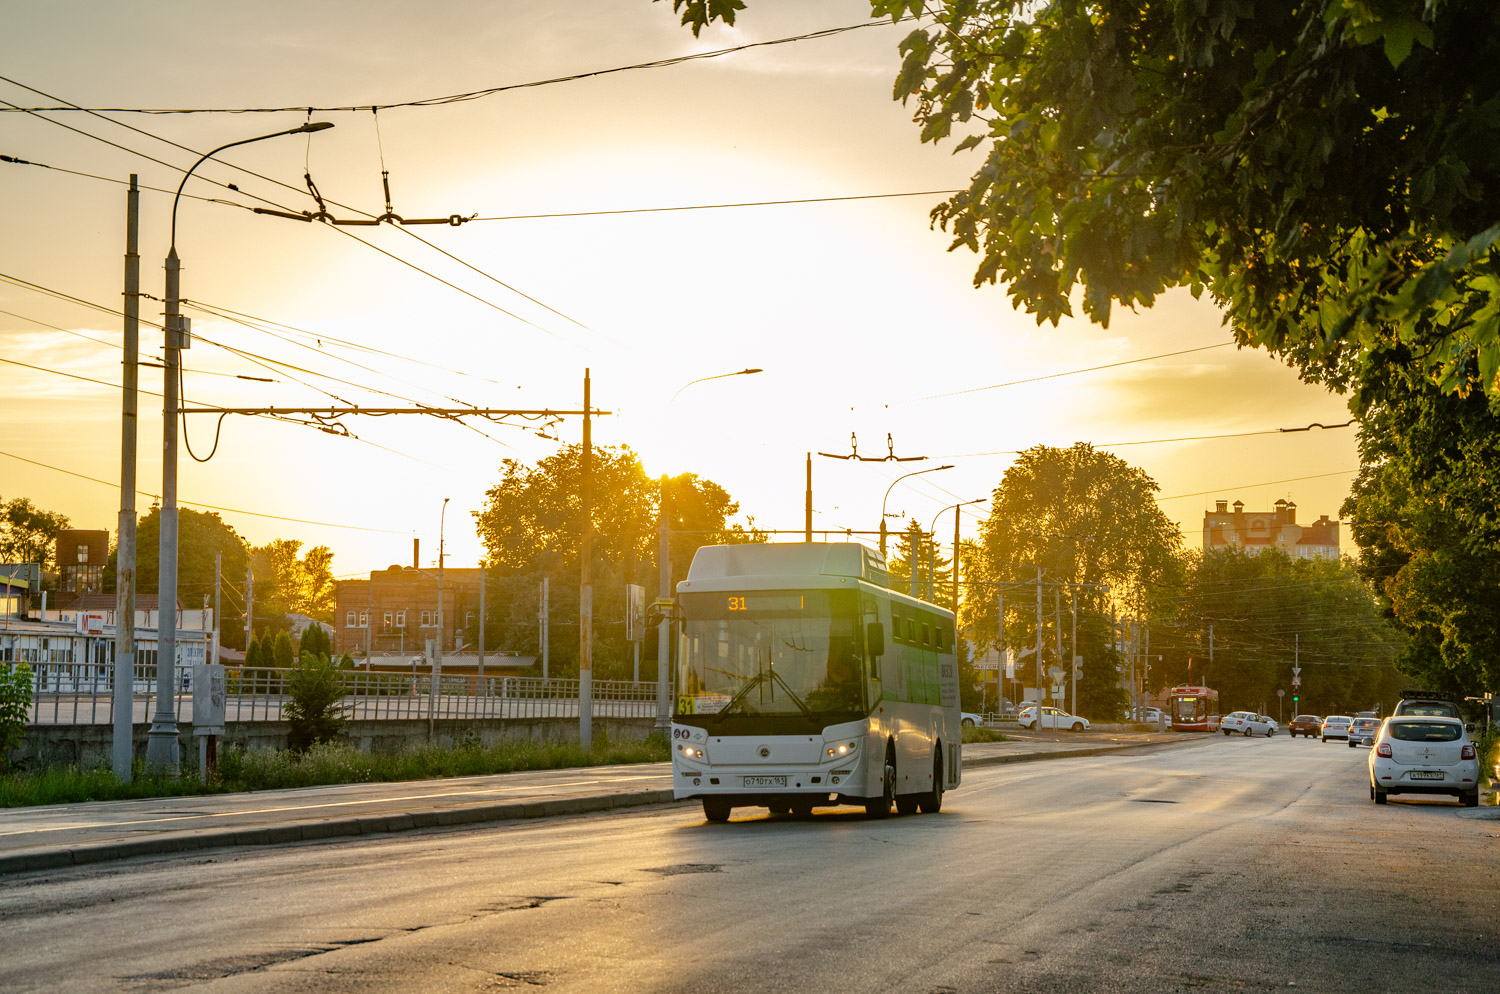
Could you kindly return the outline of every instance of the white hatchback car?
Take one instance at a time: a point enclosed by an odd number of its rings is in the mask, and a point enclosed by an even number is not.
[[[1479,774],[1476,748],[1469,739],[1463,722],[1456,718],[1411,715],[1390,717],[1381,727],[1369,757],[1370,795],[1375,804],[1385,804],[1391,793],[1435,793],[1456,795],[1465,806],[1477,807],[1479,796]]]
[[[1225,716],[1221,721],[1221,729],[1226,736],[1237,733],[1247,736],[1257,734],[1269,737],[1275,733],[1275,722],[1252,712],[1236,711]]]

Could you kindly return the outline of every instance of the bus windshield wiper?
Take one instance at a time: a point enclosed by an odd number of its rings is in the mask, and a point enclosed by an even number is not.
[[[775,672],[773,663],[762,667],[755,677],[745,684],[718,713],[723,714],[729,713],[737,706],[743,704],[750,691],[769,679],[775,684],[779,684],[793,703],[801,710],[804,715],[811,716],[812,712],[794,692],[784,678]]]

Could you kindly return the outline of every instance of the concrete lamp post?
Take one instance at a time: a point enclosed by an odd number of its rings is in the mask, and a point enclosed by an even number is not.
[[[180,261],[175,248],[175,230],[178,205],[187,180],[203,162],[229,148],[293,134],[318,132],[335,126],[327,122],[310,122],[299,127],[221,145],[200,157],[185,174],[173,199],[171,241],[166,261],[164,382],[163,421],[163,479],[159,550],[157,669],[157,707],[148,735],[146,759],[149,765],[176,771],[180,765],[176,708],[176,619],[178,533],[177,480],[177,419],[179,415],[180,351],[190,346],[189,322],[180,314]]]

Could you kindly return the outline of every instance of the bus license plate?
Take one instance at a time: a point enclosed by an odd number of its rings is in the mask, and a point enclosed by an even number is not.
[[[1444,779],[1444,773],[1440,771],[1415,770],[1410,772],[1409,776],[1413,779],[1439,780]]]
[[[743,787],[768,787],[785,788],[788,779],[784,776],[747,776],[743,778]]]

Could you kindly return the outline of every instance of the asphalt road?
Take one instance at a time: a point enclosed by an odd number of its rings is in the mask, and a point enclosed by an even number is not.
[[[0,878],[0,989],[131,991],[606,991],[1233,991],[1304,988],[1373,991],[1489,991],[1500,976],[1500,808],[1463,809],[1445,799],[1396,798],[1379,808],[1367,799],[1364,750],[1303,740],[1213,737],[1185,748],[969,769],[941,813],[870,822],[850,809],[829,809],[801,822],[747,808],[729,825],[707,825],[697,806],[678,805],[353,840],[144,858]]]

